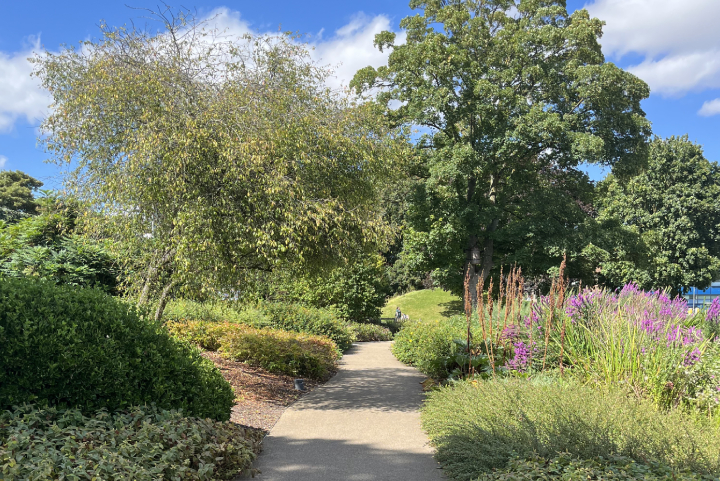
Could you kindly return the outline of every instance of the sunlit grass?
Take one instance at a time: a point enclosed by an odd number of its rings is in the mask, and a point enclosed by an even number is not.
[[[407,314],[413,320],[421,319],[425,320],[442,319],[449,319],[451,316],[463,313],[463,306],[461,298],[441,289],[429,289],[423,290],[415,291],[390,299],[382,311],[382,318],[393,318],[395,314],[395,309],[399,306],[403,314]]]

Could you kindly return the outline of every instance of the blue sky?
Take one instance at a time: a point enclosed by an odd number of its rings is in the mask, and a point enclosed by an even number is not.
[[[720,31],[715,24],[720,15],[720,0],[568,0],[568,10],[587,7],[593,15],[606,21],[605,34],[601,42],[607,59],[633,72],[649,83],[653,94],[642,104],[657,136],[686,135],[704,147],[706,156],[711,160],[720,161]],[[0,168],[25,171],[45,182],[48,187],[59,187],[60,168],[44,162],[47,156],[37,145],[37,127],[47,109],[48,97],[28,75],[30,70],[26,57],[43,48],[56,52],[62,44],[72,44],[98,36],[98,26],[101,19],[112,25],[123,25],[131,19],[142,23],[142,11],[130,9],[125,4],[154,8],[158,3],[141,0],[103,1],[57,1],[41,0],[30,3],[6,0],[0,18]],[[269,32],[280,28],[309,34],[308,38],[316,47],[315,56],[318,61],[337,66],[337,83],[347,83],[356,69],[370,64],[381,65],[385,57],[371,47],[374,33],[384,29],[398,30],[399,20],[411,13],[406,0],[364,0],[359,2],[329,1],[300,2],[286,0],[264,1],[217,1],[200,0],[192,5],[201,17],[218,14],[222,25],[236,31]],[[597,179],[603,174],[593,169],[591,176]]]

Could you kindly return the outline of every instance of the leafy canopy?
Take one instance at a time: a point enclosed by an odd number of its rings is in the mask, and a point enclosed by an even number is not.
[[[0,171],[0,219],[10,220],[18,217],[22,217],[22,214],[34,214],[38,205],[34,198],[34,192],[38,189],[43,186],[43,183],[25,173],[18,170],[19,171]]]
[[[604,60],[598,40],[602,33],[602,22],[581,9],[569,15],[564,0],[412,0],[409,6],[421,12],[400,22],[407,33],[406,43],[397,45],[392,31],[376,35],[377,48],[390,50],[387,66],[359,70],[351,85],[361,92],[376,93],[377,102],[386,107],[387,115],[399,124],[423,127],[417,146],[417,164],[412,172],[423,180],[413,198],[406,237],[406,258],[420,267],[431,268],[443,285],[458,289],[473,251],[480,253],[473,275],[487,277],[495,264],[517,262],[531,271],[540,271],[557,262],[576,224],[582,221],[591,184],[578,167],[583,162],[612,166],[617,175],[626,175],[644,163],[649,126],[639,102],[649,95],[646,83]]]
[[[619,286],[627,282],[635,282],[645,289],[657,289],[670,288],[675,294],[690,286],[707,287],[720,274],[720,168],[717,163],[708,161],[704,156],[701,146],[690,141],[687,136],[663,139],[657,138],[650,143],[648,168],[625,183],[612,174],[599,185],[599,222],[606,224],[606,230],[625,231],[610,239],[601,239],[585,249],[584,254],[595,261],[601,270],[600,274],[608,284]]]
[[[168,281],[206,291],[240,289],[254,270],[270,271],[281,265],[301,263],[308,266],[342,256],[346,246],[384,243],[385,227],[374,204],[378,180],[387,178],[398,155],[397,133],[387,126],[374,105],[353,103],[344,93],[330,90],[324,83],[330,72],[312,62],[305,46],[284,35],[231,38],[184,15],[166,12],[156,15],[165,29],[160,33],[103,26],[100,41],[82,43],[82,49],[67,48],[56,54],[48,52],[35,59],[36,74],[54,97],[53,113],[44,121],[45,145],[57,163],[72,163],[75,168],[68,187],[92,208],[88,221],[118,239],[136,256],[140,255],[149,269],[138,270],[138,285]]]

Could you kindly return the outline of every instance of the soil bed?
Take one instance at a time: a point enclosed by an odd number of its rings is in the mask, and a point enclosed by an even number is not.
[[[252,367],[240,362],[229,360],[224,358],[216,352],[203,352],[203,356],[213,361],[220,370],[223,376],[233,387],[237,396],[237,404],[232,408],[231,421],[246,427],[262,430],[266,433],[270,431],[287,407],[322,383],[304,378],[306,391],[302,392],[294,390],[294,378],[286,375],[269,373],[261,368]]]

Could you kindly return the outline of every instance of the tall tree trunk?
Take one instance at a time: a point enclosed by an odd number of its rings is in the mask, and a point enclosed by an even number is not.
[[[483,252],[482,270],[481,272],[482,278],[485,282],[490,274],[493,267],[494,241],[493,237],[499,226],[499,218],[494,218],[486,230],[486,234]],[[495,206],[497,199],[497,177],[494,175],[490,175],[490,188],[488,194],[488,199],[493,206]]]
[[[480,280],[487,281],[494,265],[493,261],[494,247],[494,234],[497,230],[499,225],[499,219],[497,218],[492,220],[485,230],[485,237],[482,250],[482,259],[477,258],[480,250],[479,241],[478,237],[471,235],[468,239],[463,275],[467,275],[469,270],[468,289],[473,306],[477,304],[477,287]],[[497,201],[497,176],[493,175],[490,178],[490,189],[488,193],[488,198],[491,204],[495,205]],[[471,178],[468,188],[468,203],[470,201],[475,189],[475,179]]]
[[[169,299],[169,295],[172,289],[177,283],[175,280],[171,280],[164,288],[159,299],[157,309],[155,315],[155,320],[160,321],[165,308]]]
[[[492,236],[497,230],[499,223],[499,219],[494,219],[486,231],[488,235],[485,240],[483,252],[483,257],[481,274],[484,281],[486,281],[489,276],[494,265],[493,259],[494,249],[494,241]]]
[[[478,283],[479,279],[477,272],[476,260],[474,258],[474,252],[477,247],[478,239],[475,235],[470,235],[468,241],[465,252],[465,262],[463,268],[463,279],[465,279],[469,271],[469,278],[467,278],[468,286],[466,286],[473,306],[477,305],[477,291],[476,287]],[[476,176],[471,176],[468,180],[468,188],[466,198],[467,203],[470,204],[473,200],[477,182]]]
[[[467,279],[468,284],[467,288],[470,299],[473,306],[477,305],[477,285],[479,281],[479,278],[477,266],[477,261],[474,257],[474,251],[477,252],[478,238],[473,235],[469,236],[467,247],[465,251],[466,255],[463,272],[463,278]]]

